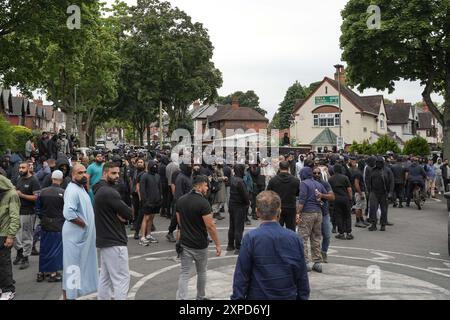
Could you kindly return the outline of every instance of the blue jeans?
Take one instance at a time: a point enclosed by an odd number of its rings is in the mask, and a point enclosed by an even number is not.
[[[327,252],[330,244],[331,234],[332,225],[330,219],[330,215],[328,214],[322,217],[322,252]]]

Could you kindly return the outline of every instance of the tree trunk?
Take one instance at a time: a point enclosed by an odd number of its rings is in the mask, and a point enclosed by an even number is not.
[[[147,134],[146,133],[147,139],[147,148],[149,151],[150,147],[150,143],[151,135],[150,129],[150,125],[149,122],[146,126],[146,130]]]
[[[66,113],[66,124],[65,129],[68,134],[69,135],[73,133],[74,126],[75,122],[75,115],[73,111],[69,108],[68,107],[68,111]]]
[[[446,100],[444,104],[444,110],[443,114],[444,118],[443,129],[443,139],[442,143],[443,153],[444,159],[449,159],[450,161],[450,100]]]

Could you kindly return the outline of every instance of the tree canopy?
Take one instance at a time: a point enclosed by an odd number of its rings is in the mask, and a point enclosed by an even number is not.
[[[280,103],[280,107],[277,113],[279,118],[278,129],[284,129],[289,128],[291,115],[295,106],[297,101],[306,97],[305,89],[297,80],[293,85],[288,88],[283,101]]]
[[[435,117],[444,126],[444,153],[446,157],[450,156],[450,84],[450,1],[396,0],[381,0],[376,2],[381,12],[381,23],[380,28],[369,28],[367,24],[371,14],[366,12],[371,1],[361,0],[350,0],[342,12],[343,21],[340,42],[343,52],[342,57],[347,63],[347,78],[350,84],[357,85],[358,89],[374,88],[378,90],[388,89],[391,93],[395,88],[395,81],[403,79],[420,82],[424,87],[422,97]],[[443,94],[445,102],[442,111],[438,109],[431,99],[431,93]]]
[[[262,115],[265,116],[268,112],[260,107],[259,97],[253,90],[249,90],[244,93],[243,91],[237,91],[228,95],[223,97],[219,96],[216,101],[220,104],[232,104],[233,98],[238,99],[240,106],[254,109]]]

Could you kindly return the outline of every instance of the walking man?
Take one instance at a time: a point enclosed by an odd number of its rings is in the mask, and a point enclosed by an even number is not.
[[[407,179],[407,169],[405,168],[403,158],[399,157],[401,158],[397,158],[391,168],[393,174],[394,180],[394,207],[403,208],[404,194],[405,188],[405,183]]]
[[[125,223],[132,219],[132,211],[122,199],[119,193],[114,187],[118,182],[120,177],[120,168],[118,163],[106,163],[103,168],[104,173],[102,179],[94,188],[94,205],[96,232],[96,245],[99,249],[100,259],[100,276],[98,288],[98,300],[126,300],[129,288],[130,278],[127,243],[128,239],[125,227]]]
[[[62,230],[65,219],[63,214],[64,204],[64,191],[61,187],[64,178],[63,173],[59,170],[54,170],[51,176],[52,180],[52,186],[42,189],[37,201],[39,210],[38,211],[41,221],[41,240],[39,258],[39,272],[37,276],[37,282],[42,282],[45,277],[45,273],[50,273],[49,282],[59,282],[63,279],[58,272],[63,270],[63,255]]]
[[[268,191],[273,191],[278,194],[281,199],[281,212],[279,221],[281,226],[285,226],[289,229],[295,232],[296,222],[296,198],[299,194],[299,187],[300,183],[299,179],[289,173],[289,163],[285,161],[280,163],[279,167],[280,169],[279,173],[269,181],[267,188]]]
[[[282,228],[279,222],[282,201],[274,191],[264,191],[256,197],[256,208],[261,224],[256,230],[251,231],[245,235],[237,262],[234,275],[232,300],[305,300],[309,298],[310,290],[304,251],[303,241],[292,230]]]
[[[20,265],[19,269],[23,270],[29,267],[29,261],[28,259],[32,252],[33,236],[35,222],[36,218],[35,211],[35,202],[38,196],[37,193],[40,189],[40,184],[36,177],[33,176],[29,169],[30,164],[27,162],[22,162],[19,167],[19,174],[20,176],[16,184],[17,193],[21,201],[20,214],[20,229],[16,236],[14,246],[17,251],[17,256],[13,263],[15,265]]]
[[[297,210],[296,221],[299,226],[298,230],[304,242],[304,256],[308,263],[307,264],[308,271],[313,270],[320,273],[322,272],[322,268],[321,264],[322,260],[320,244],[321,246],[321,230],[322,218],[321,199],[327,197],[327,191],[322,184],[313,179],[313,170],[309,167],[305,167],[300,171],[301,179],[299,195],[299,202]],[[310,242],[311,248],[311,261],[309,257],[308,242]]]
[[[63,212],[66,220],[63,226],[62,234],[63,242],[63,295],[64,299],[75,299],[80,296],[86,295],[97,291],[98,281],[98,268],[96,246],[95,218],[92,203],[89,195],[87,192],[87,179],[86,170],[83,165],[77,164],[73,167],[72,174],[72,181],[68,186],[64,195],[64,208]]]
[[[15,295],[15,289],[11,261],[11,249],[14,242],[14,238],[20,227],[20,218],[19,214],[20,208],[20,200],[12,183],[4,176],[0,175],[0,295],[0,300],[12,300]]]
[[[204,176],[200,175],[195,177],[192,191],[178,199],[176,206],[176,211],[179,227],[179,238],[178,251],[181,257],[181,270],[176,297],[177,300],[186,300],[188,295],[188,285],[192,263],[195,262],[197,274],[197,300],[206,300],[206,277],[208,254],[208,248],[209,242],[207,237],[208,233],[214,242],[216,250],[216,256],[221,256],[221,248],[219,239],[212,215],[212,209],[205,197],[208,190],[208,178]]]

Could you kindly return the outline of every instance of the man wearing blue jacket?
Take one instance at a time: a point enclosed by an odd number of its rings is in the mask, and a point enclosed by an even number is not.
[[[291,230],[283,228],[278,222],[281,211],[281,199],[274,191],[263,191],[256,197],[256,211],[258,216],[262,221],[260,227],[251,231],[244,236],[238,258],[234,275],[232,300],[307,300],[310,294],[310,290],[304,251],[303,241],[296,233]]]

